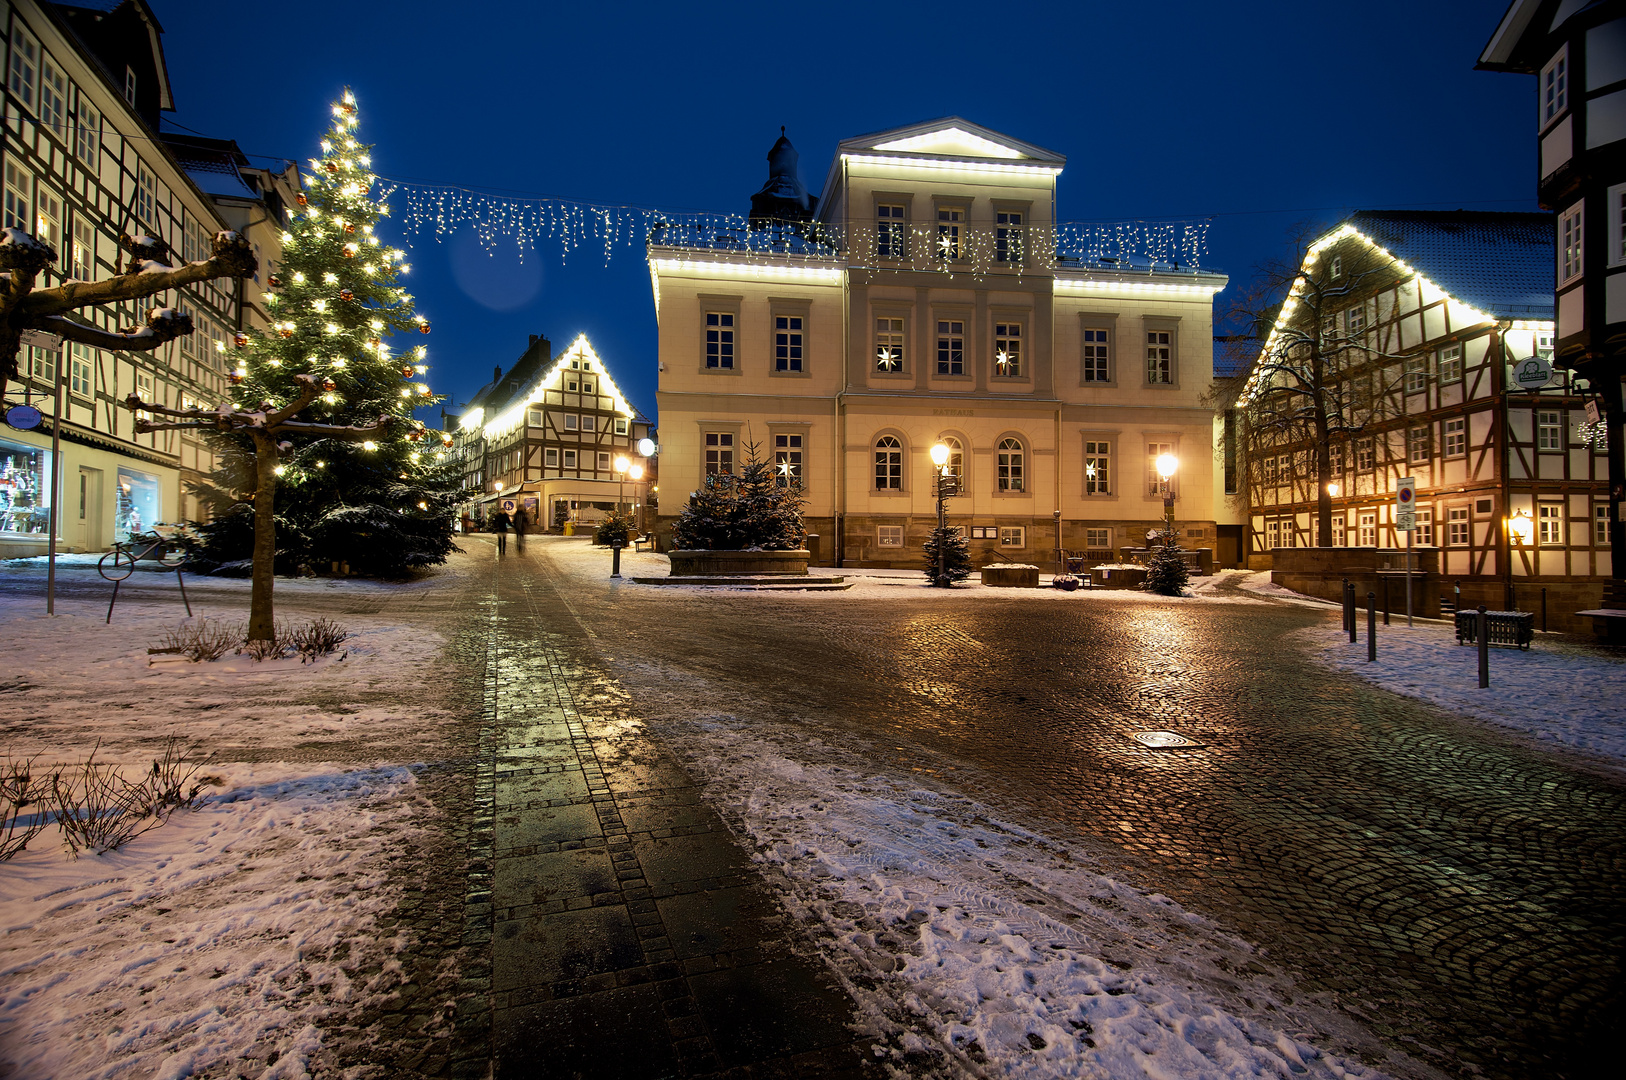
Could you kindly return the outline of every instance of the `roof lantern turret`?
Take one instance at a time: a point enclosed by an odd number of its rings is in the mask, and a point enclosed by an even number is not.
[[[783,125],[780,136],[768,153],[769,176],[763,187],[751,197],[750,218],[754,224],[768,220],[795,221],[811,221],[818,200],[808,192],[799,179],[798,170],[799,155],[786,135]]]

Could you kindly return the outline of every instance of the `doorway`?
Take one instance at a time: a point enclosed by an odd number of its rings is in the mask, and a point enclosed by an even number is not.
[[[78,511],[78,528],[75,545],[82,551],[102,550],[106,545],[103,529],[103,471],[81,466],[79,470]]]

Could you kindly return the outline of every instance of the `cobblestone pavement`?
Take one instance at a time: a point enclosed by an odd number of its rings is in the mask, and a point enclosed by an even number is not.
[[[1328,614],[1282,605],[1177,604],[1121,597],[1046,603],[900,588],[884,601],[837,594],[795,596],[662,590],[604,581],[607,568],[578,549],[543,545],[539,559],[569,584],[571,603],[646,714],[660,707],[666,681],[705,685],[707,709],[806,725],[821,737],[867,746],[880,762],[919,770],[1012,814],[1116,846],[1129,878],[1229,924],[1398,1048],[1458,1076],[1595,1077],[1613,1057],[1621,1026],[1626,899],[1626,785],[1615,775],[1310,665],[1284,637]],[[1203,745],[1182,751],[1144,749],[1128,737],[1134,730],[1175,728]]]

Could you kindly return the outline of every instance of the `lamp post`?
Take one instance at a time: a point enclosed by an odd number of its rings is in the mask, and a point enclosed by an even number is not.
[[[1520,547],[1528,546],[1534,534],[1535,528],[1534,522],[1527,511],[1521,509],[1508,518],[1507,527],[1511,540]],[[1505,608],[1512,611],[1516,606],[1514,591],[1511,550],[1510,550],[1505,583]]]
[[[951,452],[946,444],[939,442],[930,448],[930,457],[936,467],[934,490],[937,506],[938,533],[937,537],[938,555],[938,568],[935,584],[942,586],[945,580],[946,568],[945,503],[954,482],[947,470],[947,465]]]
[[[631,464],[628,458],[624,455],[618,455],[614,461],[613,466],[618,478],[618,498],[616,506],[616,514],[620,513],[624,491],[624,483]]]
[[[1155,468],[1160,478],[1165,510],[1165,538],[1166,546],[1174,546],[1174,529],[1173,525],[1174,499],[1170,479],[1177,469],[1179,460],[1172,454],[1165,453],[1157,456],[1154,463]]]
[[[643,503],[638,501],[637,486],[644,476],[644,469],[641,464],[633,463],[628,470],[628,477],[635,483],[635,510],[636,518],[635,527],[641,534],[643,530]]]

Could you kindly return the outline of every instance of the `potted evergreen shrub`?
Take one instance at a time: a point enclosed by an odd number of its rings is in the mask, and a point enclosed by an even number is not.
[[[746,443],[747,461],[740,475],[707,476],[705,487],[692,493],[674,525],[670,558],[672,575],[806,574],[810,555],[805,546],[806,534],[802,516],[804,494],[797,479],[783,483],[770,464],[761,460],[756,442]]]

